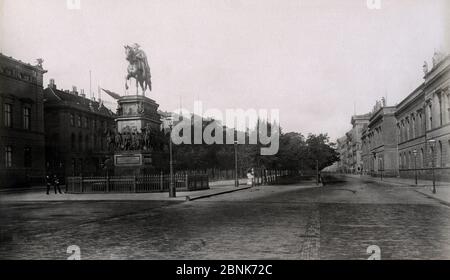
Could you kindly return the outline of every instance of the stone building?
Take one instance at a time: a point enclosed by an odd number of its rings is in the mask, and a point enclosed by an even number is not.
[[[361,136],[364,126],[368,125],[370,114],[366,114],[364,115],[354,115],[351,119],[352,129],[347,132],[345,136],[338,139],[337,142],[338,151],[340,156],[340,161],[338,165],[338,171],[346,173],[361,173],[363,169],[363,163],[361,150],[362,146],[361,140]]]
[[[47,72],[41,66],[42,61],[38,61],[38,65],[34,66],[0,54],[0,104],[1,108],[0,143],[1,156],[0,165],[0,187],[3,188],[24,186],[29,184],[38,183],[42,180],[45,174],[45,166],[44,149],[45,143],[43,117],[44,119],[43,102],[43,74]]]
[[[112,152],[108,150],[106,137],[108,131],[114,129],[115,123],[115,114],[105,107],[101,101],[97,101],[93,99],[86,98],[83,90],[79,93],[75,87],[70,91],[58,90],[54,80],[50,78],[50,83],[44,91],[45,125],[46,149],[47,168],[50,173],[56,173],[63,177],[77,175],[89,176],[103,174],[103,165],[106,159],[112,157]]]
[[[363,167],[366,169],[374,176],[398,176],[397,139],[396,123],[397,123],[395,116],[396,106],[386,106],[384,104],[373,112],[366,129],[363,133],[366,147],[363,148],[366,152],[365,156],[368,166]]]
[[[352,128],[350,132],[351,136],[350,148],[351,152],[350,165],[354,173],[361,173],[363,170],[362,146],[362,133],[364,128],[369,124],[370,114],[365,114],[363,115],[354,115],[351,120]]]
[[[435,166],[436,175],[438,180],[450,180],[450,99],[449,95],[450,75],[450,56],[445,56],[436,51],[433,58],[432,69],[428,69],[427,63],[424,64],[424,82],[397,106],[397,130],[399,146],[398,150],[400,165],[400,176],[405,177],[411,177],[415,176],[415,169],[417,168],[418,177],[431,179],[431,168]],[[435,143],[431,144],[430,140]]]
[[[424,86],[425,98],[425,103],[426,133],[425,137],[428,145],[428,156],[427,160],[428,166],[432,166],[433,157],[437,176],[441,180],[450,180],[450,92],[449,88],[450,84],[450,54],[445,57],[441,54],[435,53],[433,60],[432,68],[425,76]],[[431,139],[435,141],[435,147],[428,144]]]
[[[349,171],[349,166],[347,158],[348,158],[347,151],[347,138],[348,137],[344,136],[337,139],[337,151],[339,154],[340,161],[339,159],[337,170],[342,173],[348,173]]]
[[[397,132],[398,152],[399,168],[400,176],[405,177],[409,177],[411,174],[407,171],[416,167],[419,169],[420,174],[425,173],[422,169],[427,167],[425,162],[426,156],[426,150],[424,146],[426,129],[425,130],[426,123],[424,103],[424,98],[423,83],[415,90],[397,105],[396,116],[397,122],[396,126]]]

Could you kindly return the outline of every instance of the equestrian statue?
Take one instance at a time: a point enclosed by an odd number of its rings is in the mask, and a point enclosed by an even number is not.
[[[128,91],[128,85],[127,81],[131,78],[134,78],[136,81],[136,95],[138,95],[140,85],[142,93],[145,97],[145,92],[147,88],[151,91],[152,90],[150,69],[145,52],[141,49],[139,45],[135,43],[131,46],[124,46],[125,49],[126,59],[129,63],[127,70],[127,74],[125,80],[125,87]]]

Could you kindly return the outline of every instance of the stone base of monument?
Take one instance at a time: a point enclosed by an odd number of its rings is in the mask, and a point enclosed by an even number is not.
[[[144,151],[122,151],[114,153],[114,176],[136,176],[150,174],[154,173],[154,167],[152,163],[154,154]]]
[[[122,96],[117,100],[118,104],[118,115],[115,120],[117,125],[117,129],[110,138],[114,143],[115,150],[113,162],[114,162],[114,176],[135,176],[153,174],[160,170],[155,170],[155,164],[161,166],[159,153],[147,149],[145,142],[151,141],[149,132],[154,131],[160,131],[161,117],[157,111],[159,106],[155,101],[147,97],[139,95],[129,95],[127,96]]]

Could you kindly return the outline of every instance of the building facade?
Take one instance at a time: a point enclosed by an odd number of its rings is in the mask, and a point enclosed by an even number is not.
[[[425,95],[423,83],[401,102],[397,105],[396,116],[397,122],[396,126],[397,132],[398,151],[399,171],[399,175],[402,177],[409,177],[414,176],[414,172],[410,171],[416,169],[420,175],[425,175],[427,166],[426,159],[427,159],[425,143],[426,143],[426,126],[425,103],[424,101]]]
[[[450,55],[445,55],[436,51],[432,59],[432,68],[428,69],[428,63],[424,62],[424,82],[394,107],[387,107],[383,101],[377,103],[372,112],[369,123],[361,132],[361,156],[363,163],[363,172],[378,176],[382,173],[386,176],[398,176],[406,178],[432,179],[433,170],[437,180],[450,181]],[[342,154],[342,158],[349,158]],[[338,142],[343,142],[342,137]]]
[[[35,66],[20,61],[4,55],[0,53],[0,104],[1,108],[0,143],[1,156],[0,165],[0,188],[18,187],[41,182],[45,174],[45,150],[43,96],[43,76],[46,71],[42,68],[41,61]]]
[[[105,160],[112,157],[112,151],[109,151],[107,143],[107,133],[115,128],[115,114],[105,107],[102,102],[87,98],[82,90],[80,94],[75,87],[70,91],[65,91],[57,89],[55,82],[52,78],[48,87],[44,90],[45,126],[47,168],[49,173],[55,173],[62,177],[78,175],[86,176],[99,175],[104,173],[104,164]]]
[[[398,176],[398,162],[397,137],[395,112],[397,107],[393,106],[386,106],[382,105],[378,110],[374,111],[364,134],[365,148],[364,146],[366,163],[368,166],[364,167],[374,176]]]
[[[351,136],[351,140],[350,144],[351,148],[351,157],[350,161],[351,169],[355,173],[359,174],[363,172],[363,168],[362,145],[362,137],[363,129],[368,125],[371,114],[365,114],[363,115],[354,115],[351,120],[352,128],[350,132]]]
[[[340,156],[340,160],[337,168],[340,172],[349,173],[356,173],[360,174],[363,170],[362,146],[361,137],[364,127],[369,123],[370,114],[363,115],[354,115],[351,119],[352,129],[347,132],[345,136],[338,139],[337,142],[337,148]]]

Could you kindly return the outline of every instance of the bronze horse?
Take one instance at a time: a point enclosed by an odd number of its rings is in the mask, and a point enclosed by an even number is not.
[[[136,95],[138,95],[139,84],[142,90],[142,95],[146,96],[145,95],[145,91],[147,88],[151,91],[152,90],[150,68],[145,53],[140,49],[138,45],[132,47],[128,46],[124,46],[125,49],[126,59],[129,63],[127,70],[127,75],[125,79],[125,86],[128,91],[128,86],[127,82],[130,78],[134,78],[136,81]]]

